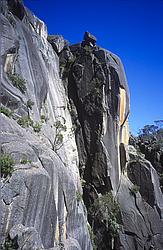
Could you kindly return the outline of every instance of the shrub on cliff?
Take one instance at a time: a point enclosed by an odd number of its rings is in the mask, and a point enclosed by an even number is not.
[[[63,133],[67,131],[67,128],[65,124],[66,122],[64,118],[62,117],[61,117],[63,121],[62,123],[60,120],[58,120],[54,123],[55,131],[55,137],[53,143],[53,150],[56,151],[60,149],[64,143],[63,138],[64,138]]]
[[[24,128],[31,126],[33,126],[33,121],[27,116],[23,116],[17,120],[17,123]]]
[[[93,250],[97,250],[96,240],[96,236],[95,236],[93,231],[90,225],[88,223],[87,226],[89,233],[92,245],[93,249]]]
[[[32,105],[33,107],[34,103],[31,99],[28,99],[27,104],[27,109],[28,107],[31,111],[32,109]]]
[[[10,81],[12,82],[13,86],[17,88],[24,94],[27,89],[26,86],[26,80],[22,78],[21,77],[19,74],[13,73],[15,74],[11,73],[9,73],[7,74]]]
[[[103,223],[105,223],[106,226],[111,236],[114,237],[117,235],[119,229],[118,218],[119,213],[120,215],[120,210],[119,205],[115,200],[111,192],[109,192],[104,195],[99,196],[97,200],[96,199],[90,210],[90,212],[95,219],[97,215]]]
[[[140,190],[140,187],[137,185],[133,185],[130,189],[130,193],[133,195],[137,194]]]
[[[1,154],[0,157],[0,161],[1,177],[7,178],[5,177],[11,176],[14,170],[13,168],[14,162],[15,164],[14,160],[11,155],[7,154]]]
[[[41,123],[37,122],[34,124],[33,123],[33,128],[34,132],[39,133],[40,132],[42,127]]]
[[[4,244],[1,244],[0,247],[1,250],[15,250],[19,248],[17,243],[16,239],[13,239],[13,240],[9,237],[8,236],[5,240]]]
[[[8,117],[10,117],[8,118],[12,117],[13,112],[7,108],[2,106],[0,108],[0,113],[2,113]]]

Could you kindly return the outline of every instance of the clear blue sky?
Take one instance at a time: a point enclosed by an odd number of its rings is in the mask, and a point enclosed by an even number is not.
[[[163,119],[163,0],[84,0],[80,1],[70,0],[24,0],[25,5],[29,8],[41,19],[47,24],[49,34],[62,34],[71,43],[76,43],[82,40],[84,32],[88,31],[94,34],[98,40],[98,45],[110,50],[115,53],[121,58],[125,68],[130,90],[131,98],[130,130],[135,133],[146,124],[151,124],[155,120]]]

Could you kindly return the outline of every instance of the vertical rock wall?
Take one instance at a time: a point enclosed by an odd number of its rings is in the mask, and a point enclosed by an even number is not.
[[[0,24],[1,80],[1,115],[0,119],[1,125],[1,157],[7,154],[15,160],[14,171],[10,177],[4,178],[2,168],[1,181],[0,238],[1,244],[4,244],[6,237],[17,238],[19,249],[58,249],[64,245],[66,249],[92,249],[89,235],[87,227],[87,221],[86,210],[82,199],[77,196],[82,196],[82,191],[78,167],[78,156],[67,99],[63,83],[59,75],[59,58],[47,40],[47,32],[45,24],[37,18],[18,1],[1,1],[1,8]],[[5,110],[12,110],[12,115],[7,117]],[[26,87],[22,92],[22,86]]]
[[[65,47],[60,54],[60,72],[68,94],[70,105],[70,111],[73,123],[76,128],[75,133],[79,156],[79,166],[80,174],[85,182],[83,189],[84,193],[84,199],[88,212],[88,219],[93,229],[96,241],[97,249],[122,249],[126,250],[135,249],[162,249],[163,245],[162,225],[162,217],[163,197],[159,185],[158,176],[152,165],[140,154],[133,148],[128,146],[129,136],[128,120],[129,110],[129,93],[126,79],[123,67],[119,58],[112,53],[96,45],[96,38],[86,31],[82,43]],[[111,213],[114,217],[113,209],[105,214],[109,206],[105,205],[105,200],[110,192],[114,195],[114,199],[118,201],[120,208],[120,213],[115,220],[109,217]],[[119,230],[116,231],[116,223],[119,223]],[[112,205],[111,198],[107,203]],[[101,209],[96,203],[101,204]],[[115,229],[116,234],[112,235]]]

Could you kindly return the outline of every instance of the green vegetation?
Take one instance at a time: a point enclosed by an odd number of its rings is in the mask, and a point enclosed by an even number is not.
[[[10,117],[8,118],[12,117],[13,112],[7,108],[2,106],[0,108],[0,113],[2,113],[8,117]]]
[[[140,191],[140,187],[136,185],[134,185],[130,188],[129,189],[131,194],[134,195]]]
[[[72,117],[75,117],[77,114],[76,110],[74,109],[76,108],[70,108],[69,110]]]
[[[91,82],[91,84],[97,88],[101,88],[99,87],[103,86],[103,82],[99,79],[97,78],[93,78]]]
[[[113,237],[117,236],[117,234],[120,228],[118,222],[118,217],[120,213],[120,209],[119,204],[115,201],[113,196],[111,192],[109,192],[104,195],[99,196],[90,209],[90,211],[89,211],[94,218],[99,217],[101,221],[103,221],[105,224],[110,233],[111,236]]]
[[[27,116],[23,116],[17,120],[17,123],[24,128],[26,127],[33,126],[33,121]]]
[[[85,44],[84,49],[86,53],[86,55],[88,55],[92,52],[92,48],[88,45],[86,45]]]
[[[95,236],[91,227],[88,223],[87,226],[89,233],[92,245],[93,249],[93,250],[97,250],[96,240],[96,236]]]
[[[102,80],[98,79],[100,78],[94,77],[91,81],[92,89],[91,93],[94,95],[96,95],[98,97],[103,97],[101,96],[102,94],[102,88],[103,84]]]
[[[38,132],[37,133],[41,131],[42,125],[40,122],[35,122],[35,124],[31,118],[28,117],[30,116],[24,116],[20,118],[17,120],[17,123],[21,126],[25,128],[30,126],[33,127],[34,132]]]
[[[69,67],[70,66],[75,62],[76,58],[75,56],[71,56],[70,58],[69,56],[68,62]]]
[[[62,124],[61,121],[57,120],[54,124],[55,128],[59,131],[66,131],[67,129],[68,128],[64,125],[66,121],[65,120],[62,116],[63,122]]]
[[[15,162],[11,155],[7,154],[3,154],[1,153],[0,157],[0,161],[1,177],[7,178],[5,177],[11,176],[14,170],[13,167],[15,163]]]
[[[41,121],[42,123],[46,122],[46,119],[45,115],[41,115]]]
[[[27,102],[27,109],[28,107],[31,111],[32,109],[32,105],[33,107],[34,103],[30,98]]]
[[[45,118],[46,120],[45,115],[41,115],[41,120],[45,120]]]
[[[55,146],[57,145],[58,146],[63,143],[63,134],[59,133],[61,134],[57,134],[55,138],[55,144],[54,142]]]
[[[82,188],[85,186],[86,182],[83,178],[80,178],[80,180]]]
[[[151,147],[157,150],[160,150],[160,148],[163,148],[163,120],[157,120],[159,121],[154,121],[154,124],[149,125],[145,125],[142,129],[139,130],[139,134],[138,139],[139,139],[143,142],[144,141],[149,142]]]
[[[78,190],[76,193],[76,198],[78,203],[79,202],[83,199],[82,194],[82,192],[81,194]]]
[[[23,94],[25,93],[27,89],[26,86],[26,80],[21,78],[19,74],[13,73],[15,74],[9,73],[8,72],[8,77],[11,82],[12,82],[13,86],[19,89]]]
[[[158,120],[153,122],[155,123],[150,125],[146,125],[141,129],[139,131],[139,136],[149,136],[149,137],[157,134],[160,129],[162,130],[163,128],[163,120]]]
[[[55,136],[53,144],[53,150],[56,151],[60,149],[64,142],[63,141],[63,132],[66,132],[67,130],[67,126],[66,128],[65,122],[66,122],[64,118],[62,116],[63,122],[63,124],[61,121],[57,120],[54,124],[54,126],[56,130]]]
[[[20,163],[23,164],[31,163],[32,161],[25,158],[24,158],[20,160]]]
[[[146,125],[141,129],[139,130],[139,134],[137,138],[131,137],[131,144],[134,143],[133,145],[142,153],[144,154],[145,158],[146,159],[150,161],[153,166],[156,170],[159,175],[160,185],[160,187],[163,193],[163,177],[161,176],[162,172],[163,152],[163,120],[158,120],[153,122],[155,123],[150,125]]]
[[[24,117],[19,118],[17,121],[18,124],[24,128],[29,127],[29,126],[33,127],[34,132],[38,132],[37,133],[41,131],[42,125],[40,122],[36,122],[34,123],[32,119],[27,116],[22,116]]]
[[[34,132],[40,133],[38,132],[40,132],[42,127],[41,123],[37,122],[34,124],[33,123],[33,128]]]
[[[7,237],[4,244],[2,245],[0,245],[0,249],[3,250],[17,250],[19,248],[17,243],[16,239],[13,240],[9,237]]]

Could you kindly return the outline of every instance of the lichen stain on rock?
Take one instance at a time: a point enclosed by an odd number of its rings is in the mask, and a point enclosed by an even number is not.
[[[123,144],[127,145],[129,141],[129,134],[128,117],[128,113],[126,118],[126,93],[125,89],[121,88],[120,89],[120,143],[125,143]]]

